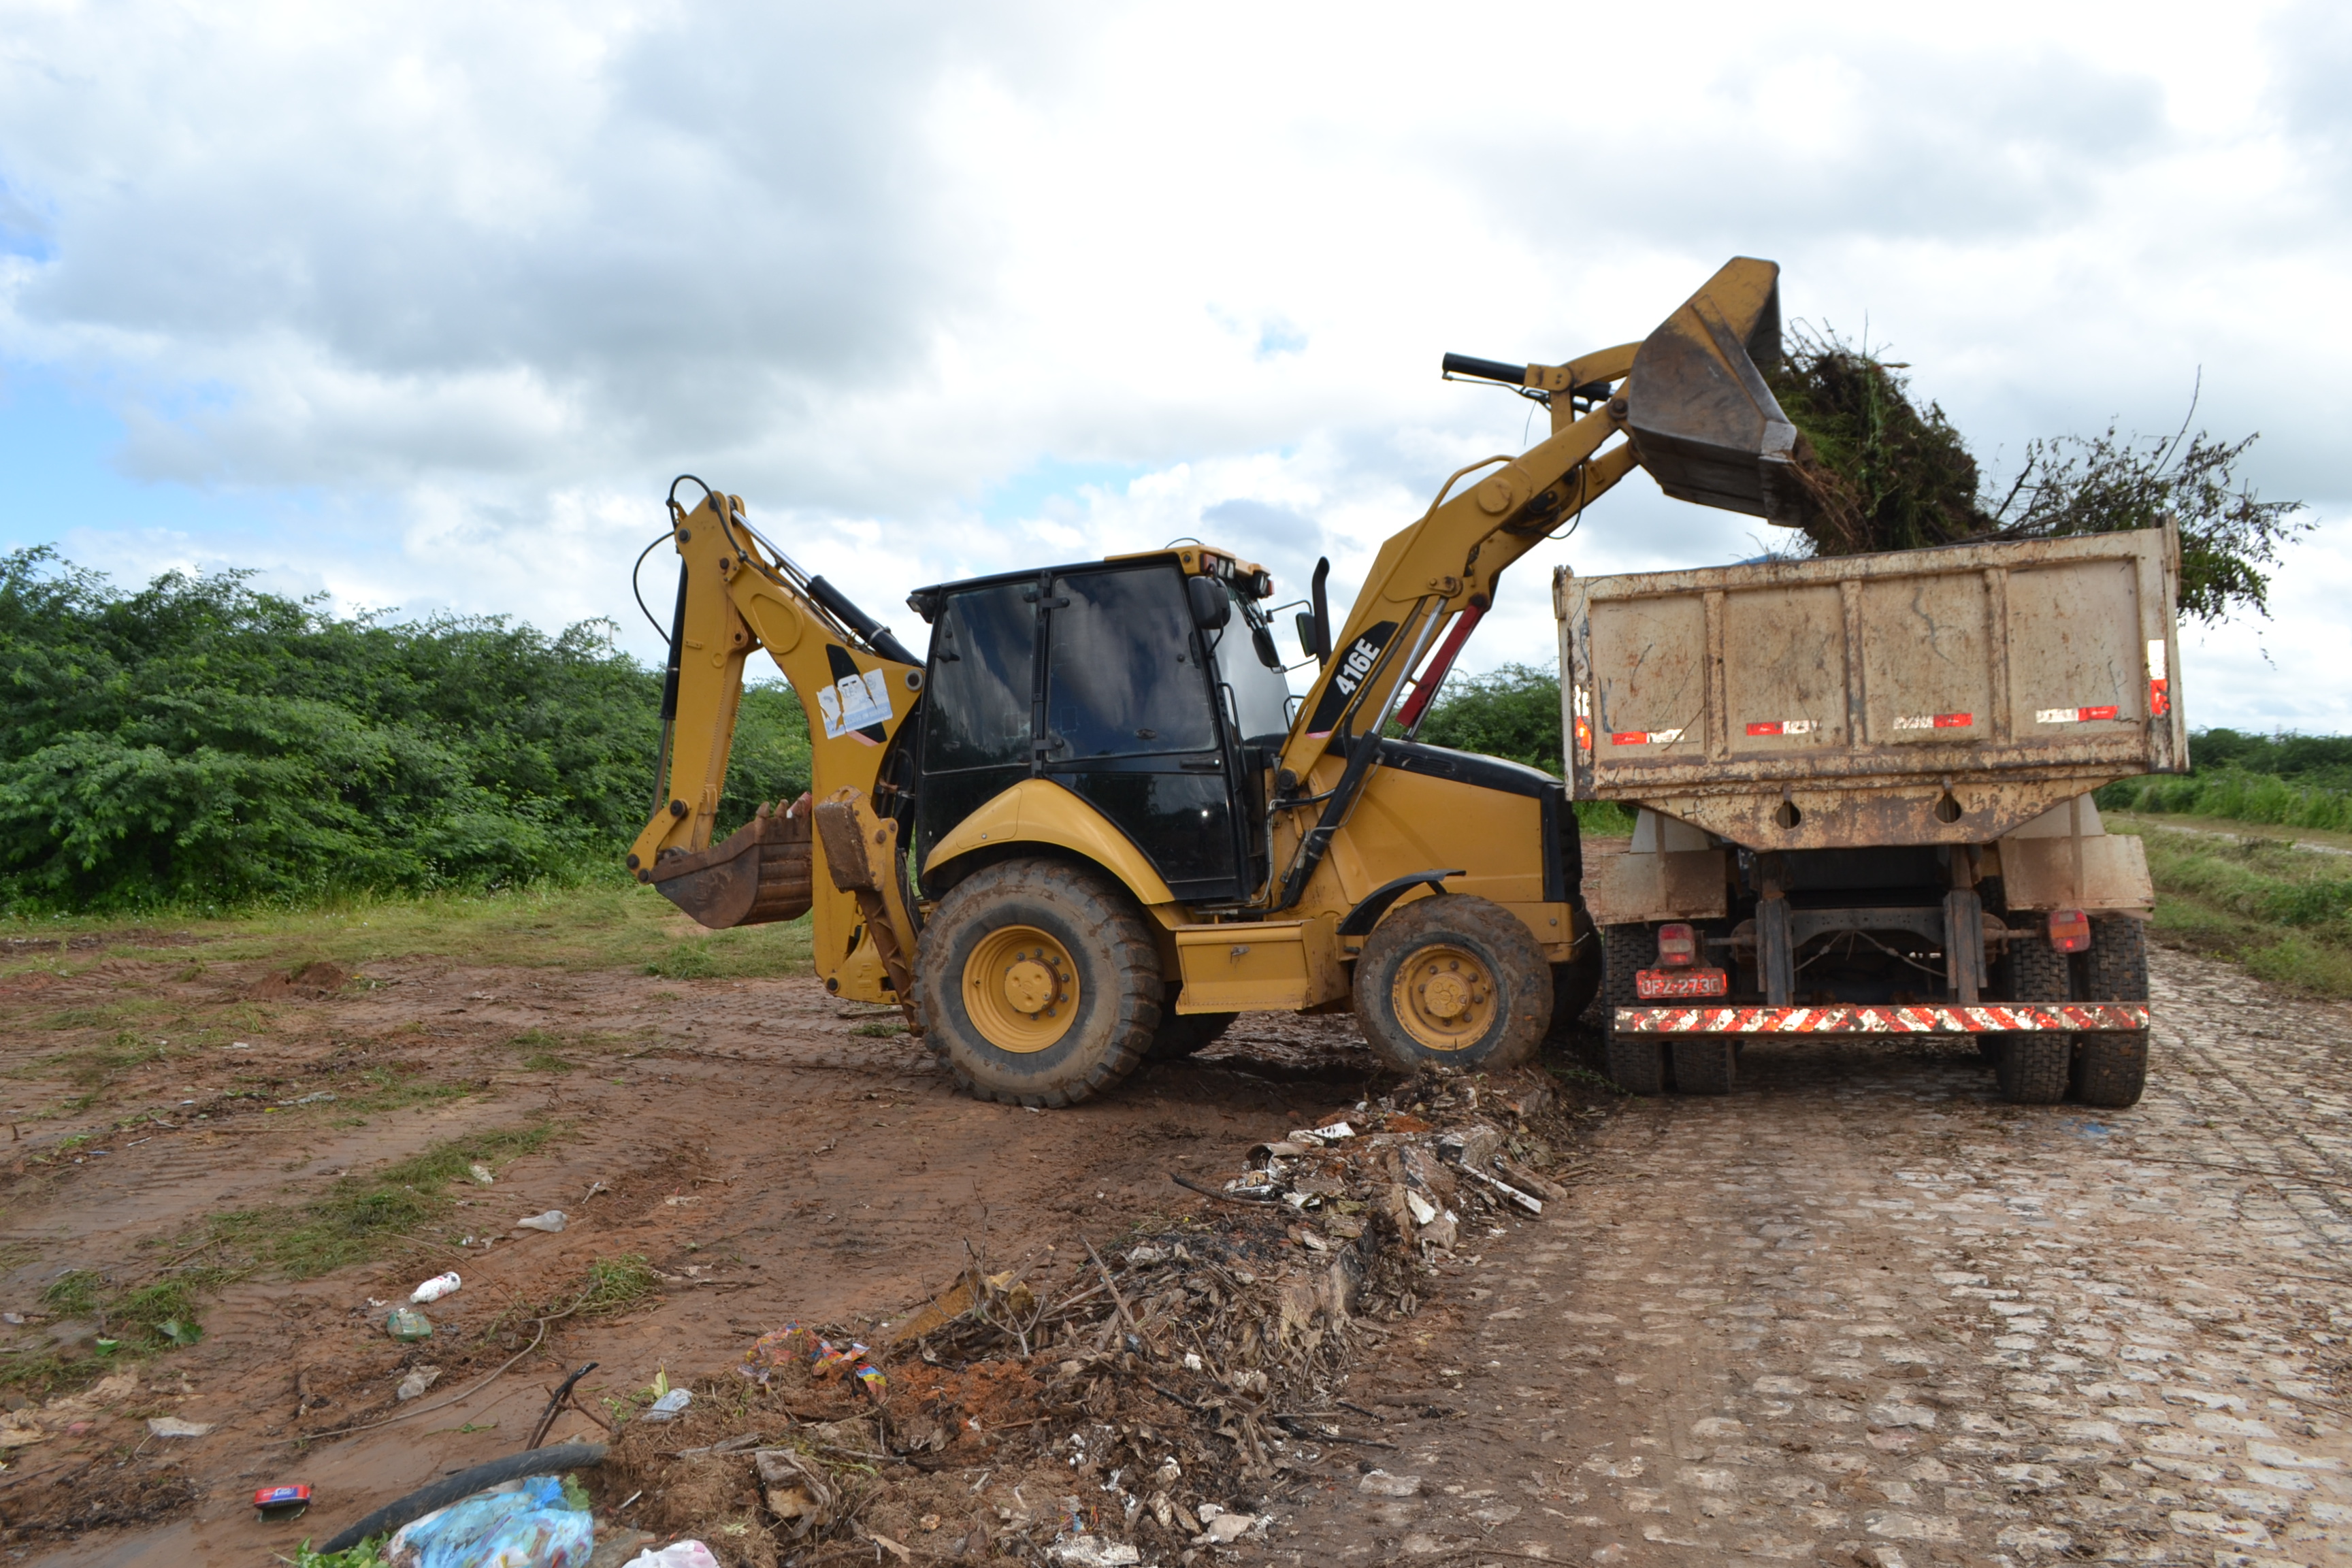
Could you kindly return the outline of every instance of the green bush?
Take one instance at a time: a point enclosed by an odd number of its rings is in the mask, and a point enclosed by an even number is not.
[[[499,617],[352,618],[249,587],[247,574],[168,574],[129,593],[41,548],[0,556],[0,909],[106,910],[309,898],[335,890],[473,889],[594,875],[615,863],[651,810],[661,679],[612,646],[609,626],[583,622],[553,637]],[[786,689],[747,691],[724,805],[731,826],[763,799],[788,798],[806,787],[808,748],[800,706]]]
[[[2194,772],[2186,775],[2128,779],[2102,788],[2095,798],[2102,808],[2162,815],[2195,816],[2332,831],[2352,831],[2352,737],[2310,736],[2281,732],[2265,737],[2219,728],[2192,734],[2189,748]]]

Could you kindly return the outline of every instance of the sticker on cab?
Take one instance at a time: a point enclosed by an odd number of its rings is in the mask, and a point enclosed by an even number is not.
[[[853,673],[826,687],[820,688],[816,694],[827,739],[838,739],[855,731],[887,722],[892,715],[887,673],[879,669],[861,674]]]

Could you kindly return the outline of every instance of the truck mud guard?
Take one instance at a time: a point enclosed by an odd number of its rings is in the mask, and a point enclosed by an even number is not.
[[[1619,1032],[1709,1035],[1816,1034],[1963,1034],[2031,1032],[2139,1032],[2149,1028],[2150,1008],[2147,1004],[2084,1004],[1895,1005],[1828,1005],[1812,1006],[1641,1007],[1615,1009],[1614,1026]]]

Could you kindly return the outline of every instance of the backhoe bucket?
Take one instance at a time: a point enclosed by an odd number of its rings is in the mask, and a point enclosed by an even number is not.
[[[812,835],[807,795],[787,811],[766,811],[717,846],[660,860],[651,870],[650,880],[663,895],[703,926],[717,929],[795,919],[811,909],[813,899]]]
[[[1777,363],[1781,353],[1777,263],[1741,257],[1731,261],[1648,337],[1636,354],[1626,385],[1628,434],[1638,459],[1668,496],[1756,516],[1790,527],[1800,523],[1808,500],[1796,471],[1798,435],[1761,377],[1758,363]]]

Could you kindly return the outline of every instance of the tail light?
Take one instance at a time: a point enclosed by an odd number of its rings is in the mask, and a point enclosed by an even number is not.
[[[2087,915],[2080,910],[2053,910],[2048,919],[2048,933],[2052,947],[2058,952],[2071,953],[2088,950],[2092,945],[2092,930]]]
[[[1675,922],[1662,925],[1659,929],[1657,963],[1660,967],[1679,967],[1695,965],[1699,959],[1698,942],[1693,927],[1687,923]]]

